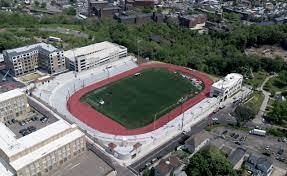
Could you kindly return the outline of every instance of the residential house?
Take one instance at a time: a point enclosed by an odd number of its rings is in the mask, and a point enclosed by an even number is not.
[[[237,147],[235,151],[231,153],[232,154],[228,156],[228,159],[231,163],[233,167],[233,169],[238,170],[240,169],[244,161],[244,157],[246,153],[246,150],[240,147]]]
[[[186,140],[184,146],[185,144],[185,148],[187,148],[189,152],[194,153],[196,153],[198,151],[207,144],[208,144],[210,140],[209,138],[209,134],[205,131],[201,131],[203,132],[200,132],[192,136],[188,139]]]
[[[272,161],[265,157],[260,157],[253,154],[251,154],[245,163],[245,165],[246,169],[252,172],[254,176],[267,176],[271,175],[273,169],[273,165]]]
[[[163,159],[160,161],[158,165],[154,167],[155,173],[154,175],[157,176],[172,176],[176,174],[178,174],[176,175],[182,174],[183,164],[181,164],[180,159],[176,156],[170,156],[169,158]]]

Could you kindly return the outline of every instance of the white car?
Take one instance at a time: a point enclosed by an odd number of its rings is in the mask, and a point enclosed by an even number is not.
[[[212,120],[214,121],[218,121],[218,118],[213,117]]]

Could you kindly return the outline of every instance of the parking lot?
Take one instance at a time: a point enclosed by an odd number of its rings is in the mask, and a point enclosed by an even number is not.
[[[5,124],[16,136],[16,138],[20,138],[31,133],[40,129],[44,127],[57,121],[58,119],[54,117],[53,116],[48,118],[37,112],[32,112],[29,114],[29,118],[23,121],[19,121],[13,120],[10,121],[5,123]]]
[[[253,153],[259,154],[266,157],[270,158],[273,162],[274,165],[279,167],[283,169],[287,168],[287,142],[281,141],[276,138],[269,136],[261,137],[263,136],[252,135],[247,132],[249,131],[241,131],[229,128],[224,127],[220,127],[215,129],[210,132],[213,136],[212,143],[220,148],[224,145],[228,146],[234,149],[240,146],[246,149],[248,154]]]

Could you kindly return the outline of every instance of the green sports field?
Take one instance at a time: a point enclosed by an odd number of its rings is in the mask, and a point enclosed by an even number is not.
[[[163,68],[154,68],[152,69],[148,69],[142,70],[138,76],[133,75],[109,84],[104,87],[99,88],[88,93],[81,97],[81,101],[89,104],[96,110],[100,112],[129,129],[134,129],[146,126],[154,121],[154,118],[159,118],[177,106],[182,102],[200,92],[203,87],[200,89],[193,85],[191,81],[183,77],[178,73],[174,73]]]

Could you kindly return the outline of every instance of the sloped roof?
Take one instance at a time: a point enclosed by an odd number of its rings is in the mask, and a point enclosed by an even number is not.
[[[228,158],[228,159],[231,163],[233,166],[237,164],[244,156],[246,152],[246,150],[240,147],[238,147]]]
[[[185,142],[185,144],[194,146],[195,147],[196,147],[202,143],[203,142],[210,137],[208,133],[206,131],[202,131],[192,136],[188,139]]]
[[[181,165],[179,158],[175,156],[172,156],[166,159],[162,159],[159,164],[155,167],[156,170],[160,172],[160,173],[164,175],[167,174],[176,169]]]

